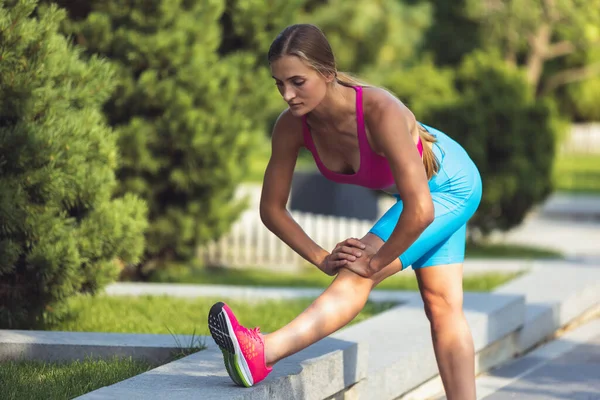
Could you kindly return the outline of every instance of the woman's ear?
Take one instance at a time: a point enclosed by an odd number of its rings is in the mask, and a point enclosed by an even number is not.
[[[337,74],[334,72],[327,72],[323,74],[323,75],[325,79],[326,83],[330,84],[336,80]]]

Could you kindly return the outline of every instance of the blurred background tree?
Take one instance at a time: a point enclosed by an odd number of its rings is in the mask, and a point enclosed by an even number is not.
[[[363,2],[355,0],[330,0],[312,8],[309,13],[303,13],[298,20],[307,21],[320,27],[326,35],[333,49],[340,70],[349,71],[367,79],[375,79],[384,70],[397,72],[406,66],[418,63],[416,56],[424,33],[431,23],[430,5],[424,3],[412,6],[397,0],[382,0],[371,2]]]
[[[441,0],[405,0],[412,2],[431,4],[434,8],[435,21],[427,33],[423,51],[433,53],[436,65],[458,66],[464,57],[474,50],[499,51],[505,63],[525,68],[527,76],[527,81],[534,89],[537,96],[552,95],[561,105],[561,112],[572,120],[600,120],[599,114],[591,104],[600,100],[600,92],[594,89],[600,75],[600,0],[566,0],[498,0],[494,1],[460,0],[449,2]]]
[[[585,55],[600,44],[600,0],[542,0],[536,1],[512,0],[485,2],[478,0],[468,0],[466,9],[468,17],[480,23],[484,47],[498,49],[506,62],[516,65],[523,65],[527,73],[527,81],[534,88],[536,93],[541,95],[546,94],[565,84],[586,79],[600,73],[600,63],[590,63]]]

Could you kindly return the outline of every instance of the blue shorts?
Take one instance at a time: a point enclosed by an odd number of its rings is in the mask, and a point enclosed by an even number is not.
[[[462,263],[464,259],[466,239],[466,224],[478,208],[482,194],[482,184],[479,171],[464,149],[458,143],[442,132],[422,124],[438,140],[433,145],[433,150],[440,166],[439,172],[430,179],[429,186],[434,205],[435,219],[422,233],[418,238],[399,258],[402,263],[402,270],[411,265],[414,269],[430,266],[457,263]],[[397,201],[375,224],[369,232],[379,237],[384,241],[388,240],[396,225],[403,207],[403,201],[396,195]]]

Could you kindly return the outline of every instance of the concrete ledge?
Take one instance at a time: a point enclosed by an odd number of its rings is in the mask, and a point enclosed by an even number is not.
[[[172,359],[173,353],[191,345],[201,345],[207,342],[209,338],[204,338],[204,343],[198,343],[199,336],[194,337],[186,335],[131,334],[109,333],[77,332],[34,331],[21,330],[0,330],[0,361],[9,360],[39,360],[51,362],[82,360],[89,356],[95,358],[109,358],[113,356],[131,357],[137,360],[142,360],[154,363],[160,363],[167,362]]]
[[[498,288],[494,293],[503,294],[525,294],[527,305],[524,327],[518,332],[517,349],[519,353],[525,352],[560,328],[600,302],[600,268],[587,264],[559,262],[545,262],[541,265],[535,266],[530,273],[520,277]]]
[[[572,398],[586,399],[598,398],[598,388],[597,383],[600,376],[600,365],[598,361],[596,340],[600,335],[600,313],[595,318],[572,330],[518,359],[508,362],[491,372],[476,379],[478,399],[499,398],[529,398],[561,399]],[[586,386],[586,381],[592,384]]]
[[[249,388],[240,388],[232,384],[224,368],[222,354],[216,346],[212,345],[207,349],[110,386],[99,389],[77,398],[82,400],[135,399],[145,400],[152,399],[238,399],[250,400],[267,399],[322,399],[358,382],[367,375],[367,349],[365,345],[345,341],[329,337],[290,357],[278,364],[276,369],[259,385]]]
[[[259,399],[274,398],[297,399],[321,399],[338,396],[362,398],[393,398],[435,375],[437,370],[429,333],[429,327],[420,298],[415,297],[408,304],[399,306],[339,332],[282,361],[268,378],[255,388],[243,389],[233,386],[225,371],[220,351],[211,343],[208,349],[162,366],[114,385],[97,390],[79,398],[89,400],[123,398],[156,399],[176,396],[177,399],[197,398],[200,390],[204,399]],[[465,307],[478,347],[485,346],[519,327],[524,318],[524,301],[523,296],[478,294],[467,293],[465,297]]]
[[[478,374],[486,371],[512,358],[516,351],[516,333],[513,332],[508,335],[493,343],[475,354],[475,373]],[[397,400],[412,400],[437,399],[443,396],[443,385],[440,376],[436,375],[435,377],[429,380],[410,391],[397,398]]]

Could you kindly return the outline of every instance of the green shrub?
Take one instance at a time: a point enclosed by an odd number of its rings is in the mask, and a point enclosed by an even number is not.
[[[424,118],[426,122],[444,131],[464,146],[480,170],[483,181],[483,197],[480,207],[471,221],[471,226],[485,235],[495,229],[506,230],[519,224],[532,207],[545,199],[552,190],[552,167],[555,151],[555,142],[563,127],[554,103],[548,99],[536,100],[531,88],[520,70],[509,67],[497,55],[479,52],[475,52],[466,57],[457,73],[456,85],[460,95],[458,101],[432,108],[428,115]]]
[[[417,120],[421,120],[428,115],[431,109],[435,108],[456,102],[459,98],[459,94],[454,86],[454,70],[447,68],[437,68],[430,59],[425,58],[418,64],[409,68],[388,73],[383,75],[381,79],[383,86],[398,96],[401,101],[413,112]]]
[[[148,202],[150,225],[146,235],[147,245],[144,258],[133,273],[143,280],[153,269],[162,267],[174,260],[184,261],[193,258],[198,246],[227,232],[245,206],[245,202],[234,199],[234,190],[247,173],[249,154],[259,136],[264,134],[266,121],[265,94],[277,93],[262,59],[259,67],[256,52],[226,46],[232,38],[223,32],[221,24],[227,6],[224,1],[155,0],[140,2],[124,2],[117,0],[91,0],[84,10],[75,2],[61,2],[71,12],[71,20],[63,26],[64,32],[85,47],[87,54],[99,54],[110,59],[118,67],[117,90],[104,108],[111,125],[119,132],[119,145],[123,158],[118,174],[120,193],[135,193]]]
[[[115,173],[117,165],[116,134],[105,122],[100,106],[112,92],[113,71],[107,63],[95,58],[85,61],[57,30],[66,13],[54,7],[37,9],[37,2],[33,0],[0,1],[0,188],[0,328],[33,328],[51,319],[60,317],[60,307],[68,297],[83,291],[93,293],[118,275],[120,262],[136,262],[143,249],[143,232],[146,226],[145,204],[132,195],[113,199],[116,184]]]

